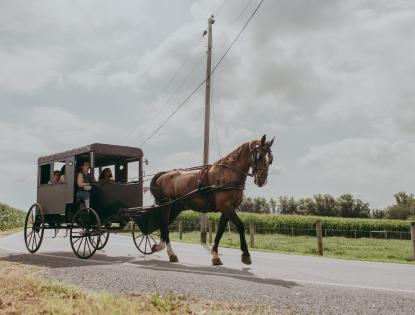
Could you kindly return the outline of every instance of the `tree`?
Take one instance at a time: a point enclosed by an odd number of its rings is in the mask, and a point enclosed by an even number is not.
[[[366,203],[359,199],[355,199],[353,205],[353,210],[352,217],[359,218],[369,218],[370,216],[370,207],[368,203]]]
[[[239,207],[239,211],[243,212],[258,213],[270,213],[270,206],[268,202],[265,198],[261,197],[252,198],[250,197],[244,197]]]
[[[255,197],[253,201],[254,209],[253,213],[265,213],[269,214],[270,212],[270,207],[266,199],[262,197]]]
[[[284,196],[280,196],[282,197],[279,197],[279,200],[277,208],[278,213],[285,214],[295,214],[297,211],[297,203],[294,199],[293,197]]]
[[[304,215],[315,215],[316,213],[316,204],[313,199],[309,198],[303,198],[305,199],[300,199],[297,203],[297,214]]]
[[[394,195],[396,204],[390,206],[385,209],[386,217],[390,219],[398,219],[405,220],[415,215],[415,196],[412,194],[408,194],[405,192],[399,192]]]
[[[339,214],[338,210],[336,206],[336,202],[335,198],[328,194],[323,195],[319,194],[318,194],[314,196],[314,198],[316,206],[316,215],[325,216],[338,216]]]
[[[270,209],[271,213],[275,214],[276,212],[277,202],[272,198],[270,198],[269,205],[270,205]]]
[[[253,201],[251,197],[243,197],[243,199],[240,205],[239,206],[239,210],[242,212],[253,212],[254,206],[254,205]]]
[[[372,212],[372,217],[376,219],[382,219],[386,217],[387,213],[384,209],[374,209]]]
[[[370,217],[370,211],[369,204],[364,202],[360,199],[356,199],[350,194],[343,194],[337,198],[336,203],[337,201],[337,209],[339,216],[343,217],[347,217],[364,218]]]

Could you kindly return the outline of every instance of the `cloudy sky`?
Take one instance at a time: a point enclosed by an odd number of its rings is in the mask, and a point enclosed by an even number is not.
[[[340,194],[348,192],[370,203],[371,207],[383,207],[393,202],[393,193],[403,190],[414,193],[415,129],[415,1],[361,0],[282,1],[265,0],[259,11],[215,73],[213,80],[213,106],[211,132],[211,160],[215,160],[242,143],[266,134],[277,138],[274,149],[276,160],[265,188],[257,188],[249,178],[247,195],[273,197],[285,194],[302,197],[320,193]],[[217,16],[214,26],[214,63],[218,60],[254,9],[259,0],[173,1],[31,1],[1,0],[0,9],[0,201],[26,209],[36,198],[36,162],[38,156],[97,142],[137,146],[159,125],[202,80],[205,72],[206,38],[201,36],[211,12]],[[200,89],[190,100],[142,149],[150,162],[147,172],[202,164],[204,89]]]

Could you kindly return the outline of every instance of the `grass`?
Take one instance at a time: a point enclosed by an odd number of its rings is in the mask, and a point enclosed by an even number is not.
[[[117,295],[106,292],[88,292],[77,287],[60,282],[42,281],[43,268],[31,266],[0,260],[0,314],[7,314],[127,314],[247,314],[276,313],[268,307],[260,306],[210,302],[199,300],[183,295],[152,293],[154,294]]]
[[[323,239],[324,256],[334,258],[386,262],[415,264],[415,261],[411,260],[411,241],[405,240],[392,240],[378,239],[360,238],[328,237]],[[317,242],[315,237],[305,236],[290,236],[279,234],[255,234],[255,250],[259,250],[292,254],[313,255],[317,255]],[[225,232],[219,245],[224,247],[239,248],[239,235],[236,233]],[[187,232],[183,234],[182,242],[191,243],[200,243],[200,232]],[[179,241],[179,236],[177,232],[173,232],[169,234],[172,240]],[[249,244],[249,235],[246,235],[247,240]]]

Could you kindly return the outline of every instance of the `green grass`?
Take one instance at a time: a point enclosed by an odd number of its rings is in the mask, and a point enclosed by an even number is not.
[[[406,263],[414,264],[415,262],[411,260],[411,241],[405,240],[391,240],[362,238],[328,237],[323,239],[324,256],[334,258],[374,261],[383,262]],[[254,250],[259,250],[293,254],[310,255],[317,255],[317,242],[315,237],[305,236],[290,236],[279,234],[255,234],[255,246]],[[225,232],[219,245],[223,247],[239,248],[239,235],[234,233]],[[200,243],[200,232],[185,232],[183,236],[182,242],[191,243]],[[170,236],[172,240],[179,241],[179,236],[177,232],[172,232]],[[246,235],[247,241],[249,244],[249,235]]]

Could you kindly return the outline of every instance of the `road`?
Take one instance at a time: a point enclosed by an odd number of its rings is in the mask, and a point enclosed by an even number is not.
[[[30,254],[26,251],[22,233],[18,233],[0,238],[0,256],[6,260],[47,267],[46,278],[64,280],[89,289],[133,293],[169,292],[182,293],[209,300],[251,304],[273,305],[278,310],[302,314],[318,313],[329,314],[415,314],[415,265],[379,263],[260,252],[251,252],[253,263],[250,267],[240,263],[240,250],[220,248],[221,258],[225,265],[217,267],[211,265],[210,248],[206,246],[177,243],[172,245],[179,259],[179,264],[169,263],[165,252],[144,256],[139,253],[134,246],[132,238],[126,235],[111,235],[107,247],[88,260],[81,260],[72,253],[68,238],[47,238],[47,233],[37,254]]]

